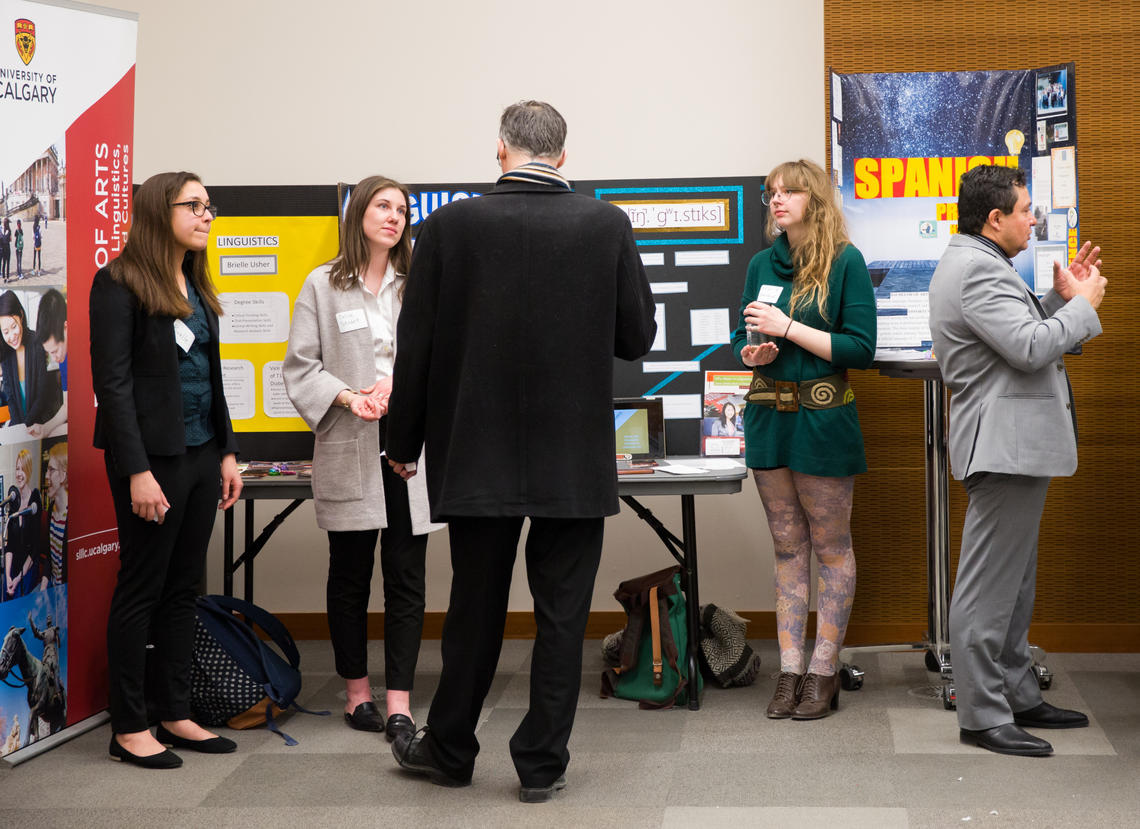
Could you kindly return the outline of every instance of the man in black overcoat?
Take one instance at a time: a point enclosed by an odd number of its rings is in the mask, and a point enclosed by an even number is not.
[[[636,359],[648,352],[656,331],[652,296],[627,216],[614,205],[573,192],[558,170],[565,160],[565,121],[551,105],[528,100],[505,109],[496,154],[503,173],[490,193],[435,209],[419,231],[398,327],[397,356],[388,418],[387,451],[390,464],[407,479],[423,444],[433,520],[448,522],[453,580],[442,640],[442,675],[423,732],[398,738],[392,749],[401,766],[443,785],[469,785],[479,745],[474,732],[499,659],[513,567],[524,518],[531,519],[524,552],[537,629],[532,658],[530,708],[509,743],[524,803],[546,800],[565,785],[569,740],[581,680],[582,644],[602,547],[604,517],[618,512],[612,405],[613,358]]]

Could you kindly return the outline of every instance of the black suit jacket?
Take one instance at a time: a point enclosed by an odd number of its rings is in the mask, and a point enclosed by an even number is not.
[[[634,360],[649,351],[656,329],[651,292],[626,214],[611,204],[550,185],[509,182],[478,198],[454,203],[432,212],[419,233],[398,326],[398,344],[387,430],[387,455],[398,461],[414,461],[424,443],[432,516],[439,521],[451,516],[539,516],[561,518],[597,517],[618,512],[612,401],[614,357]]]
[[[89,299],[92,377],[97,404],[94,432],[94,446],[108,451],[114,469],[123,477],[151,468],[147,455],[170,456],[186,452],[178,352],[174,334],[174,317],[148,315],[131,291],[113,279],[107,267],[96,273]],[[212,399],[211,414],[216,438],[222,454],[237,453],[237,446],[224,395],[220,362],[218,317],[202,303],[212,339],[208,348]]]

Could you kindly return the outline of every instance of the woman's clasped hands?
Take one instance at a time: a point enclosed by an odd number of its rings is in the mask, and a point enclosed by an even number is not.
[[[378,420],[388,412],[388,406],[392,385],[392,377],[386,377],[378,380],[370,386],[359,390],[350,401],[350,410],[357,416],[364,420]]]

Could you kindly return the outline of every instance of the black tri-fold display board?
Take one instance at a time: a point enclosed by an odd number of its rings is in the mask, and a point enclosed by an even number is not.
[[[576,192],[616,204],[628,215],[654,294],[659,334],[651,352],[638,362],[615,361],[614,397],[661,396],[664,406],[668,454],[698,454],[705,372],[740,368],[728,344],[738,319],[746,269],[750,258],[766,244],[762,177],[723,178],[571,181]],[[312,434],[288,401],[281,375],[293,304],[308,273],[338,253],[338,217],[351,186],[330,184],[307,186],[210,186],[211,201],[220,207],[210,250],[210,267],[227,313],[222,318],[221,340],[227,399],[245,459],[284,460],[312,457]],[[409,217],[413,234],[432,211],[456,200],[478,197],[493,188],[493,182],[410,184]]]

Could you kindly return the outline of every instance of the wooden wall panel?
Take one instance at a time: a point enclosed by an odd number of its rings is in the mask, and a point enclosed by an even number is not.
[[[881,0],[825,0],[825,63],[840,72],[952,71],[1038,67],[1073,60],[1076,67],[1078,161],[1083,237],[1102,245],[1109,290],[1100,311],[1104,334],[1087,344],[1083,356],[1067,358],[1077,403],[1081,465],[1075,477],[1053,481],[1041,528],[1035,630],[1060,635],[1072,650],[1140,649],[1140,542],[1136,505],[1140,489],[1140,374],[1137,358],[1140,240],[1135,213],[1140,176],[1136,82],[1140,75],[1140,1],[1106,0],[1094,4],[1044,0],[1005,11],[978,4],[912,4]],[[926,622],[921,388],[919,382],[886,379],[867,371],[854,380],[872,470],[857,483],[853,527],[859,566],[859,585],[852,620],[853,630],[891,622]],[[953,570],[966,500],[961,484],[951,481]],[[830,133],[825,112],[820,127]],[[829,97],[826,70],[821,80]]]

